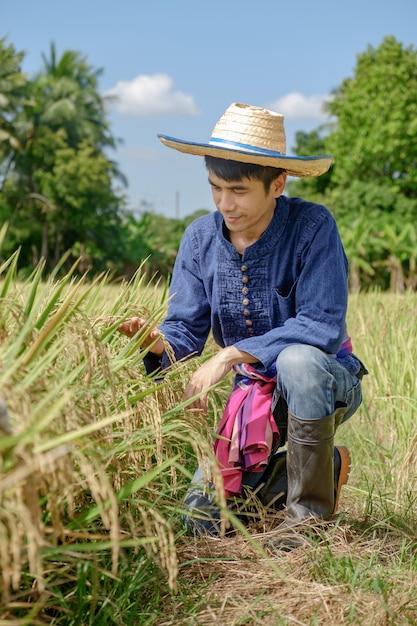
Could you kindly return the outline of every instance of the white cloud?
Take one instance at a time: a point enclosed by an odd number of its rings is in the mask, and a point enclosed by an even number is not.
[[[323,108],[324,103],[330,101],[333,96],[327,95],[319,95],[305,96],[298,92],[292,92],[282,97],[267,105],[267,108],[283,114],[286,119],[299,120],[323,120],[328,118]]]
[[[120,81],[112,88],[105,92],[103,96],[110,96],[115,99],[113,105],[119,112],[142,117],[172,114],[180,114],[197,115],[199,110],[194,101],[193,96],[182,92],[173,90],[173,79],[166,74],[160,73],[151,75],[139,75],[130,81]]]

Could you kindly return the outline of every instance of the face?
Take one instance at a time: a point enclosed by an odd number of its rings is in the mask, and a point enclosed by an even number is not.
[[[273,216],[276,204],[276,200],[282,193],[285,187],[286,173],[281,174],[273,181],[267,193],[261,180],[246,178],[239,181],[228,182],[218,177],[210,170],[209,175],[209,182],[216,207],[223,217],[230,234],[232,243],[239,239],[249,245],[257,240],[267,228]]]

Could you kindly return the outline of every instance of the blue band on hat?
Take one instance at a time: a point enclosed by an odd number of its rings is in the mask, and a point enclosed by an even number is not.
[[[214,146],[220,144],[219,147],[225,148],[229,147],[233,149],[241,149],[252,153],[261,154],[268,156],[287,156],[283,153],[278,151],[274,151],[253,146],[237,142],[230,141],[219,138],[212,137],[209,142],[209,144]]]
[[[247,155],[252,154],[262,157],[270,157],[280,159],[294,165],[298,162],[306,162],[304,163],[326,160],[331,162],[324,171],[328,171],[327,170],[333,160],[332,156],[327,154],[312,156],[290,156],[277,151],[273,151],[260,148],[257,148],[236,142],[231,142],[218,138],[211,139],[209,144],[199,143],[180,139],[162,134],[156,135],[163,143],[181,151],[199,155],[210,154],[210,150],[217,150],[226,154],[231,151],[237,154]],[[191,149],[182,149],[181,145]],[[193,149],[199,150],[193,153]]]

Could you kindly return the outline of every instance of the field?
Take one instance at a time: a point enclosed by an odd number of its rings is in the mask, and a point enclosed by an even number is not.
[[[105,275],[90,283],[71,276],[43,281],[41,266],[26,280],[16,280],[13,256],[0,269],[0,392],[9,413],[0,412],[4,432],[0,432],[0,626],[49,624],[66,625],[251,625],[318,624],[399,625],[417,623],[417,434],[414,423],[417,410],[417,294],[360,293],[350,296],[349,327],[356,351],[371,372],[363,381],[364,402],[357,415],[337,431],[337,441],[351,448],[353,463],[350,481],[343,491],[338,516],[322,529],[321,538],[309,548],[273,556],[262,551],[260,540],[273,530],[279,514],[260,511],[250,528],[231,537],[195,540],[183,535],[179,518],[180,503],[197,461],[211,453],[211,435],[228,394],[230,380],[212,390],[209,422],[182,404],[182,388],[196,362],[176,364],[162,383],[146,378],[137,339],[128,340],[114,330],[121,318],[143,313],[157,323],[167,306],[164,286],[146,282],[140,271],[130,284],[113,284]]]

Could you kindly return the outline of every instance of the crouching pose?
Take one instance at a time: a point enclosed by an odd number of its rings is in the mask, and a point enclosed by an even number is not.
[[[172,277],[168,313],[163,323],[149,334],[144,343],[154,343],[144,362],[149,372],[168,367],[170,360],[164,349],[162,334],[178,359],[201,354],[210,331],[221,349],[194,372],[184,394],[187,400],[201,394],[191,407],[207,411],[207,394],[203,392],[234,369],[236,381],[225,409],[214,446],[227,497],[231,499],[252,488],[265,505],[284,507],[285,519],[269,542],[276,549],[298,546],[299,529],[309,521],[328,519],[336,512],[340,489],[349,477],[350,457],[347,448],[334,446],[335,430],[354,414],[361,402],[361,379],[366,370],[354,354],[346,326],[348,265],[334,218],[324,206],[283,195],[287,176],[318,176],[327,171],[333,161],[329,155],[304,157],[286,156],[283,116],[263,108],[233,103],[218,121],[208,143],[196,143],[159,135],[160,140],[170,148],[204,157],[216,211],[194,221],[184,232]],[[218,532],[218,511],[209,493],[204,492],[202,472],[199,468],[185,499],[185,524],[195,534]],[[141,329],[146,320],[133,318],[119,326],[119,330],[131,337]]]

